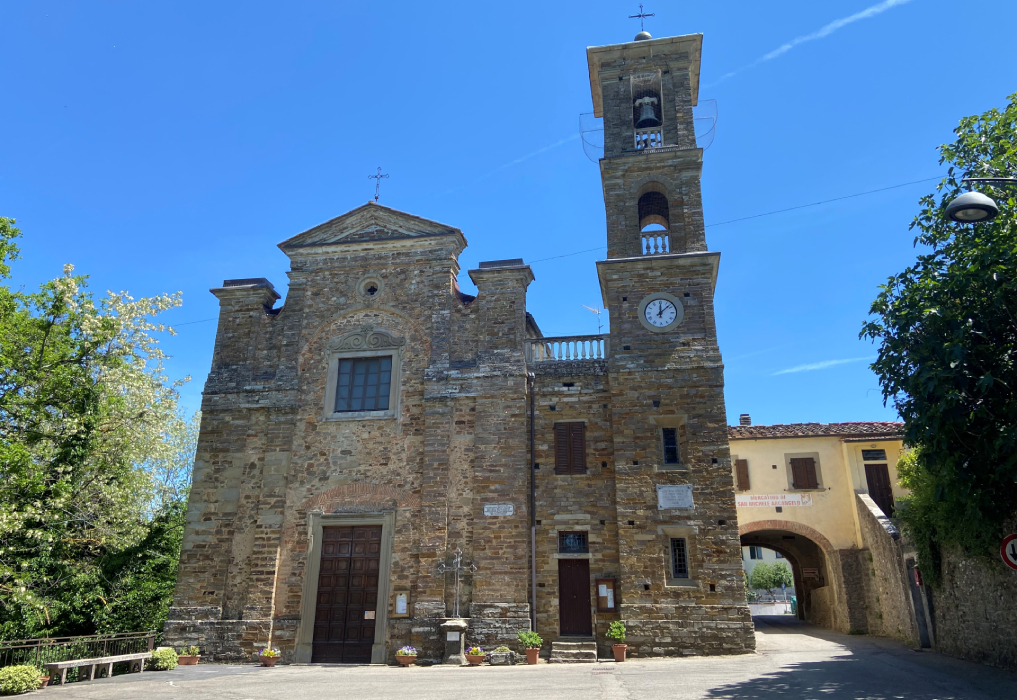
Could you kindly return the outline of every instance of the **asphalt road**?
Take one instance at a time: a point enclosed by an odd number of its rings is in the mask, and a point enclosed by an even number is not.
[[[979,700],[985,698],[1017,698],[1017,674],[912,649],[888,640],[829,632],[796,621],[788,616],[756,617],[757,653],[743,656],[637,660],[591,664],[461,668],[446,667],[320,666],[279,666],[271,669],[254,666],[199,665],[166,672],[146,672],[40,690],[51,700],[89,699],[200,700],[305,700],[321,698],[415,700],[462,698],[538,700],[719,699],[757,700],[769,698],[879,700]]]

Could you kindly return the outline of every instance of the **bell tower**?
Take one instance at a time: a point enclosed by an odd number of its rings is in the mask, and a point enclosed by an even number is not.
[[[607,258],[597,263],[604,307],[610,311],[610,355],[607,364],[610,385],[621,579],[621,616],[633,634],[664,635],[695,620],[723,619],[739,622],[726,632],[702,630],[704,648],[749,650],[755,645],[745,598],[724,397],[723,365],[717,342],[713,300],[720,255],[707,250],[700,190],[703,151],[696,144],[692,110],[698,99],[702,34],[655,39],[643,31],[630,43],[587,48],[594,114],[604,119],[605,149],[600,165],[606,214]],[[677,612],[668,621],[643,619],[666,607]]]

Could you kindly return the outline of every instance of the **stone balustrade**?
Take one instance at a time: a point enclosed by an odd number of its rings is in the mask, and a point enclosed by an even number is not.
[[[602,335],[585,335],[580,336],[546,337],[527,341],[527,362],[571,361],[578,360],[601,360],[606,359],[609,348],[609,337]]]
[[[669,235],[665,230],[660,232],[644,232],[642,235],[642,255],[657,255],[670,253],[670,246]]]

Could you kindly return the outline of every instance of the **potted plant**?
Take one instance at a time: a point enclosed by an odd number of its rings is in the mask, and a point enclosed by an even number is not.
[[[279,659],[281,655],[279,649],[265,648],[258,652],[258,656],[262,666],[267,667],[273,667]]]
[[[396,659],[404,667],[412,665],[415,661],[417,657],[417,650],[412,646],[407,645],[407,646],[402,647],[396,651]]]
[[[480,646],[473,646],[466,651],[465,654],[466,658],[470,665],[478,665],[482,663],[486,657],[486,653]]]
[[[39,671],[39,688],[41,689],[47,687],[50,680],[50,677],[48,669],[39,669],[37,666],[37,670]]]
[[[178,653],[178,665],[197,665],[200,658],[200,649],[196,646],[191,646],[189,647],[180,649]]]
[[[535,632],[526,630],[528,631],[519,631],[517,634],[518,641],[524,646],[528,665],[534,665],[538,663],[539,654],[543,641],[541,637]]]
[[[620,620],[611,622],[607,631],[607,636],[616,642],[611,646],[616,663],[625,661],[626,652],[627,646],[624,642],[626,637],[626,629],[624,624]]]

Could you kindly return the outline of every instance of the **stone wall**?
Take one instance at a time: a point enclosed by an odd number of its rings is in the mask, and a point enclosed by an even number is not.
[[[899,531],[867,494],[856,494],[856,503],[862,540],[865,549],[858,553],[858,560],[864,575],[859,583],[865,595],[865,630],[870,634],[893,638],[914,646],[920,646],[920,641],[904,562],[905,558]]]
[[[957,548],[951,547],[942,553],[941,584],[932,589],[931,603],[937,652],[1017,671],[1017,572],[1007,568],[1000,558],[978,559],[966,556]]]

